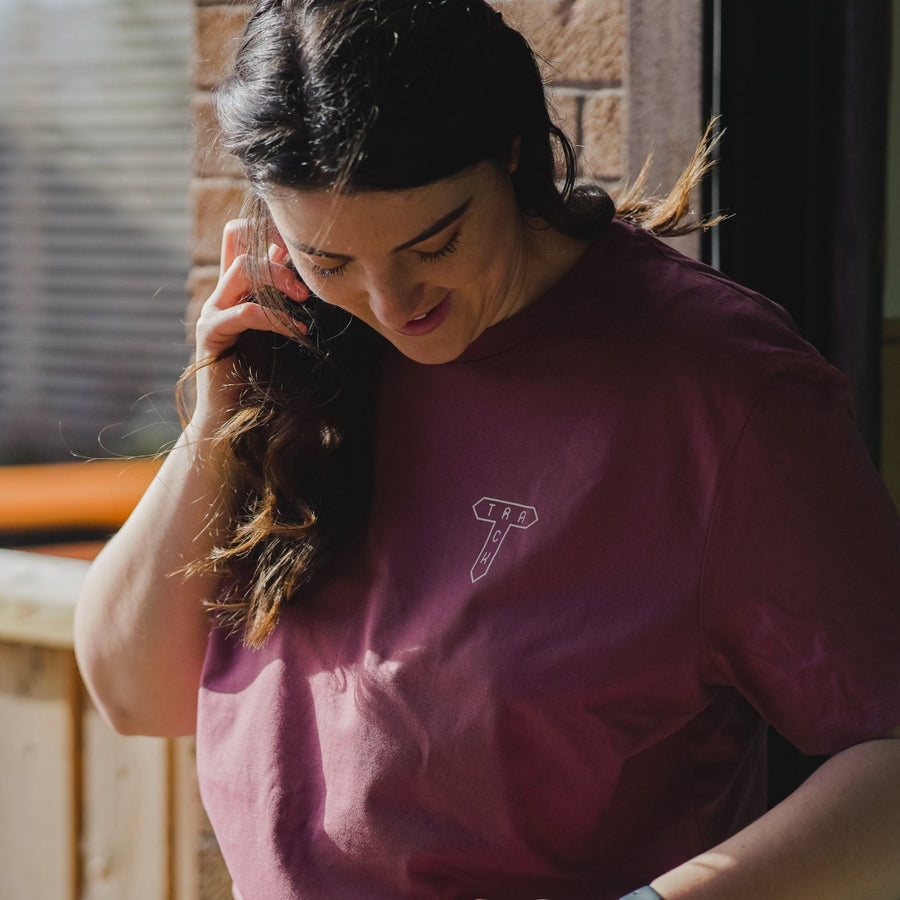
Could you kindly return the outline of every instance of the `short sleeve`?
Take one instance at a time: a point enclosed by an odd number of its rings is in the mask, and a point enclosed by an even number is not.
[[[881,734],[900,723],[900,518],[856,430],[843,377],[819,358],[810,356],[778,371],[758,395],[724,469],[711,520],[701,583],[700,614],[708,681],[735,686],[775,728],[806,753],[831,753]]]

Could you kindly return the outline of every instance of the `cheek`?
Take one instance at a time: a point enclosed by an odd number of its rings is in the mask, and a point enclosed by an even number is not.
[[[481,225],[462,237],[462,244],[457,252],[434,265],[431,281],[453,287],[476,286],[483,283],[501,270],[511,255],[506,236],[506,229],[500,227],[495,231],[485,225]],[[425,273],[426,277],[430,270],[426,269]]]
[[[312,274],[308,278],[304,274],[303,278],[312,292],[324,302],[347,310],[354,313],[366,305],[364,293],[349,280],[342,276],[328,278],[316,277]]]
[[[316,297],[332,305],[343,306],[342,296],[347,292],[342,289],[340,276],[332,277],[322,277],[311,271],[302,262],[292,259],[293,267],[300,279]]]
[[[503,272],[511,255],[510,249],[501,237],[486,234],[473,241],[472,250],[459,260],[459,265],[456,274],[460,282],[465,283],[489,282]]]

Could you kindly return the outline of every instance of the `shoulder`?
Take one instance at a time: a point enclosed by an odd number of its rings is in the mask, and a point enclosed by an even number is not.
[[[775,302],[731,280],[712,268],[687,257],[652,236],[617,220],[554,290],[553,306],[556,311],[556,331],[594,346],[593,356],[604,369],[611,359],[629,375],[631,383],[655,391],[678,388],[755,395],[781,370],[802,371],[817,379],[841,378],[800,334],[786,311]]]
[[[786,310],[768,298],[730,279],[712,267],[686,256],[652,235],[625,223],[616,220],[604,236],[590,247],[578,267],[574,271],[573,291],[598,312],[642,322],[650,335],[665,329],[673,336],[714,336],[724,340],[741,334],[740,326],[752,327],[760,335],[767,334],[773,348],[784,347],[808,352],[810,348],[802,339]]]

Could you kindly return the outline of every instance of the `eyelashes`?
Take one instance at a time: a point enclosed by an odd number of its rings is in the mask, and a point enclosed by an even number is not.
[[[415,251],[420,260],[426,262],[436,262],[450,255],[455,252],[459,245],[460,235],[461,229],[457,228],[454,232],[444,246],[436,251],[429,252]]]
[[[438,262],[453,254],[458,248],[460,241],[461,228],[457,228],[443,246],[435,251],[413,251],[418,259],[423,262]],[[341,276],[346,270],[348,263],[346,262],[338,266],[327,268],[318,266],[314,263],[310,264],[313,273],[319,278],[331,278]]]
[[[310,267],[312,271],[317,277],[324,278],[329,278],[338,276],[344,273],[347,267],[347,263],[345,262],[338,266],[330,268],[324,268],[319,266],[314,263],[310,263]]]

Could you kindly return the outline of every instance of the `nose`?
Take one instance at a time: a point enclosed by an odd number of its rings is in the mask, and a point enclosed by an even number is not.
[[[376,319],[385,326],[396,329],[405,325],[413,318],[425,312],[425,287],[423,283],[400,272],[395,271],[383,276],[373,275],[368,278],[367,289],[369,306]]]

